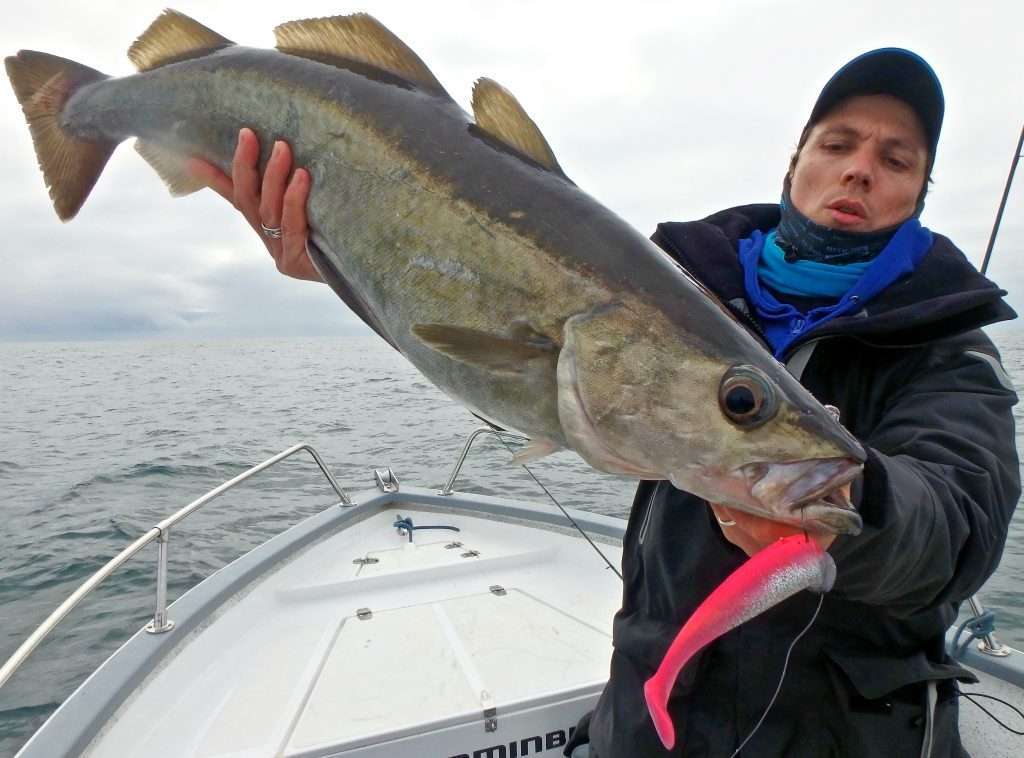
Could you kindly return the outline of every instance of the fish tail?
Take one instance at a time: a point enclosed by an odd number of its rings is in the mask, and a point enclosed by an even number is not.
[[[6,71],[27,120],[39,163],[55,209],[61,221],[71,220],[82,206],[116,146],[116,142],[84,141],[68,134],[61,122],[61,113],[69,98],[81,87],[108,78],[105,74],[70,60],[40,52],[24,50],[5,59]]]

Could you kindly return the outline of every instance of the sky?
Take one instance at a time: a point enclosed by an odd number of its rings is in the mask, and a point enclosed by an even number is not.
[[[1016,0],[978,3],[863,0],[857,3],[729,1],[719,2],[520,2],[369,0],[351,6],[341,2],[248,3],[180,0],[174,7],[240,44],[271,48],[273,26],[288,20],[363,11],[371,13],[413,48],[467,111],[474,79],[488,75],[512,91],[544,133],[565,171],[578,185],[646,234],[660,221],[695,219],[736,204],[777,201],[789,156],[819,90],[837,68],[862,51],[884,46],[910,47],[930,61],[944,85],[946,117],[923,223],[950,237],[980,266],[1024,117],[1023,4]],[[126,143],[117,150],[78,217],[63,225],[52,210],[19,107],[9,87],[0,87],[0,340],[322,335],[364,333],[362,325],[325,286],[284,278],[241,216],[211,191],[173,200],[153,172]],[[0,49],[6,57],[23,48],[52,52],[116,76],[134,73],[125,51],[164,7],[164,3],[36,0],[4,15]],[[1011,192],[988,275],[1008,289],[1013,307],[1024,313],[1024,175]]]

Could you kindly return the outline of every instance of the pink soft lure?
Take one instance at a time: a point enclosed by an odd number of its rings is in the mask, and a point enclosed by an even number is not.
[[[674,640],[655,674],[645,683],[644,690],[647,706],[658,734],[666,749],[672,749],[675,743],[675,729],[667,710],[667,704],[672,687],[684,665],[702,648],[722,635],[804,589],[822,593],[829,591],[835,581],[836,568],[831,556],[815,542],[803,535],[793,535],[781,539],[751,557],[709,595],[686,622]]]

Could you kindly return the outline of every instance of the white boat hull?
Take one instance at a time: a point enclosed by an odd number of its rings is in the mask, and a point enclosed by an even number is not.
[[[358,493],[354,506],[339,505],[307,520],[236,561],[182,596],[169,610],[174,629],[162,634],[137,633],[77,690],[22,749],[18,758],[159,756],[163,758],[228,758],[342,756],[349,758],[517,758],[560,755],[579,717],[594,707],[607,676],[613,616],[619,605],[622,584],[590,547],[554,509],[481,496],[441,496],[431,491],[404,487],[397,493]],[[972,704],[961,701],[964,744],[976,755],[1017,757],[1016,737],[997,730]],[[994,693],[1023,707],[1021,653],[1011,659],[966,661],[987,670],[982,686],[964,690]],[[619,565],[625,521],[573,510],[572,516],[599,542],[613,564]],[[461,531],[414,530],[412,542],[394,523],[405,516],[417,526],[451,526]]]

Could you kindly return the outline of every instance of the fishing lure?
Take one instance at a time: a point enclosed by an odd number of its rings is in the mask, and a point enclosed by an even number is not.
[[[659,737],[666,749],[672,749],[675,743],[675,729],[667,710],[667,704],[672,687],[683,667],[697,652],[715,639],[804,589],[820,593],[829,592],[834,582],[837,570],[832,557],[815,542],[804,535],[793,535],[781,539],[754,555],[735,571],[705,599],[680,630],[655,673],[644,685],[645,700]]]

